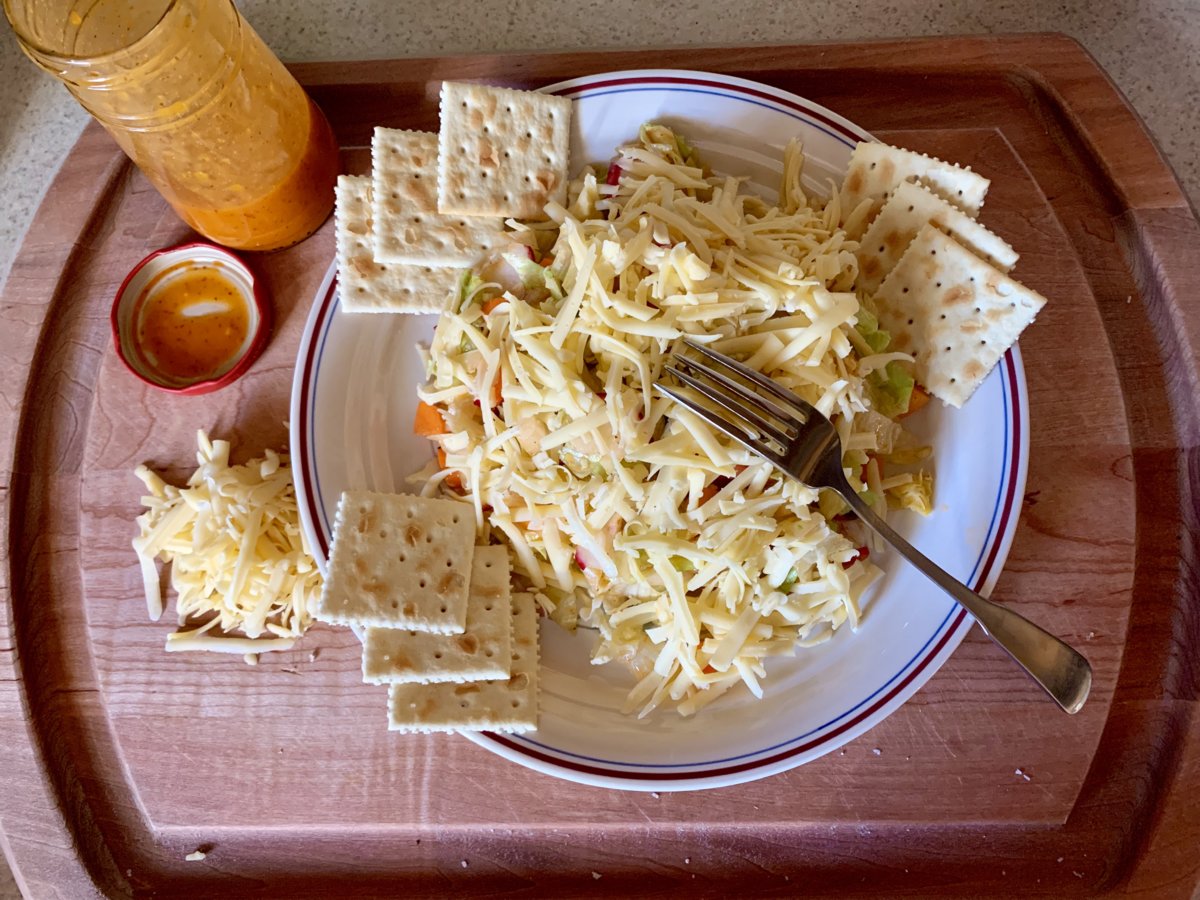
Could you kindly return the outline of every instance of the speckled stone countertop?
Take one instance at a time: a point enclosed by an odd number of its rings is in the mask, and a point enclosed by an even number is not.
[[[1099,61],[1147,123],[1197,206],[1200,198],[1200,0],[1097,0],[1075,3],[962,0],[956,4],[918,0],[812,0],[803,4],[781,0],[740,0],[736,15],[726,15],[719,0],[581,0],[566,4],[544,0],[414,3],[403,0],[291,0],[238,0],[244,15],[284,60],[360,59],[502,51],[682,45],[743,45],[1025,31],[1062,31],[1078,39]],[[0,25],[0,270],[2,284],[38,203],[88,117],[65,91],[21,54],[10,31]],[[18,896],[16,886],[0,861],[0,900]]]

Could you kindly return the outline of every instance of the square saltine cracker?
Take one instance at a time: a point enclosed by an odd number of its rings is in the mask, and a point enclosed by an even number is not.
[[[374,259],[378,262],[440,267],[467,267],[487,253],[505,243],[502,218],[439,214],[438,209],[438,134],[376,127],[372,141],[372,207]]]
[[[1019,256],[1009,244],[949,202],[917,183],[904,182],[897,186],[864,235],[857,253],[860,266],[856,285],[869,293],[874,293],[899,260],[924,225],[933,224],[986,261],[1007,274],[1015,264]]]
[[[969,251],[933,225],[925,225],[874,296],[880,325],[892,335],[889,349],[914,355],[917,380],[933,394],[952,406],[962,407],[1047,301]]]
[[[371,179],[367,176],[344,176],[339,176],[335,191],[335,235],[337,268],[340,302],[344,311],[352,313],[439,313],[447,307],[449,298],[459,289],[463,273],[460,269],[426,266],[415,266],[378,262],[374,257],[371,205]]]
[[[464,633],[470,570],[475,549],[475,521],[472,508],[461,502],[408,495],[356,491],[343,493],[339,501],[328,571],[316,610],[317,618],[337,624],[410,629],[445,634]]]
[[[389,729],[397,731],[416,732],[465,731],[526,732],[536,730],[538,714],[539,620],[537,604],[532,594],[519,593],[512,596],[512,642],[511,673],[508,679],[462,683],[412,684],[392,684],[389,688]]]
[[[441,92],[438,167],[438,211],[447,215],[496,216],[535,220],[547,218],[543,209],[549,201],[565,204],[570,143],[571,101],[563,96],[444,81]]]
[[[972,217],[979,216],[990,181],[971,170],[911,151],[878,142],[859,142],[852,153],[840,195],[841,214],[850,238],[859,239],[892,192],[902,183],[909,180],[919,180],[928,188]],[[864,219],[852,215],[859,205],[868,198],[872,202]]]
[[[363,644],[363,681],[369,683],[416,683],[459,682],[509,678],[511,662],[511,631],[510,568],[507,550],[501,546],[478,547],[473,556],[464,634],[455,635],[430,634],[411,630],[367,627]]]

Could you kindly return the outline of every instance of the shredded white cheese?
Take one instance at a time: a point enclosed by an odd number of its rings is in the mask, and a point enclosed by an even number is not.
[[[147,509],[137,520],[139,535],[132,541],[142,572],[149,614],[157,621],[164,606],[154,558],[170,564],[180,631],[167,636],[166,651],[202,650],[245,655],[247,663],[256,663],[258,653],[290,649],[312,621],[311,611],[321,591],[321,577],[303,537],[288,458],[269,450],[262,459],[230,467],[228,441],[211,441],[202,430],[198,435],[198,467],[182,489],[167,484],[144,464],[135,471],[150,493],[141,500]]]
[[[652,392],[676,339],[685,334],[741,359],[837,418],[839,431],[860,456],[878,442],[863,381],[868,373],[905,355],[873,354],[857,332],[856,247],[835,224],[839,214],[810,199],[801,187],[802,151],[795,143],[786,150],[780,206],[771,208],[735,179],[706,175],[681,140],[663,126],[645,126],[639,141],[618,151],[619,184],[603,186],[591,171],[572,183],[566,207],[547,207],[552,222],[534,227],[510,222],[531,247],[530,258],[510,260],[507,276],[487,262],[438,326],[428,354],[429,381],[419,396],[441,410],[448,432],[436,438],[459,487],[480,513],[481,530],[512,547],[516,574],[529,583],[552,618],[570,628],[579,620],[599,630],[593,661],[627,660],[639,678],[625,705],[642,716],[667,701],[688,716],[739,683],[761,697],[765,659],[820,642],[843,625],[857,626],[860,596],[879,571],[857,557],[857,546],[817,508],[818,492],[787,479],[693,414]],[[913,478],[880,480],[876,471],[872,488],[904,490]],[[847,462],[851,482],[861,489],[857,465]],[[441,472],[431,477],[442,491],[452,484]],[[507,425],[516,431],[512,440],[493,440]],[[548,254],[552,260],[545,269],[531,261]],[[486,294],[503,300],[482,306]]]

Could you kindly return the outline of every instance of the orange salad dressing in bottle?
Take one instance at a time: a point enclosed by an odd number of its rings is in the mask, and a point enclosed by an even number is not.
[[[228,0],[3,0],[5,11],[27,55],[61,81],[114,138],[182,218],[209,240],[237,249],[270,250],[292,245],[317,230],[331,210],[338,163],[337,145],[324,115]]]

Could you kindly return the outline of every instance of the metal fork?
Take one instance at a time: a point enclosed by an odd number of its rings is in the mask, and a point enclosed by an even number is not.
[[[1074,714],[1083,707],[1091,687],[1091,669],[1087,660],[1070,646],[1008,608],[995,604],[954,579],[900,536],[863,501],[849,484],[843,472],[841,443],[836,430],[827,417],[797,395],[737,361],[687,339],[683,343],[695,353],[686,356],[677,349],[666,371],[731,418],[727,418],[675,387],[658,382],[657,388],[750,450],[808,486],[835,490],[863,522],[973,615],[988,636],[1005,651],[1068,713]]]

